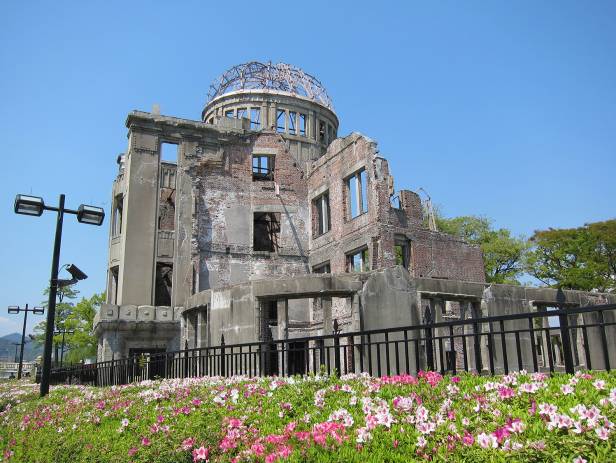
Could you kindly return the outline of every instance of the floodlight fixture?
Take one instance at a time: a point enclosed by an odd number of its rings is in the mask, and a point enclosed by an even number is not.
[[[8,313],[11,314],[15,314],[19,313],[19,306],[9,306],[8,309]]]
[[[14,208],[15,213],[19,214],[35,216],[41,216],[45,208],[44,200],[40,197],[18,194],[15,199]]]
[[[70,264],[67,268],[66,270],[70,273],[73,278],[78,281],[84,280],[88,278],[89,277],[74,264]]]
[[[81,223],[83,223],[100,226],[103,223],[105,215],[103,208],[92,206],[82,204],[79,206],[77,214],[77,220]]]

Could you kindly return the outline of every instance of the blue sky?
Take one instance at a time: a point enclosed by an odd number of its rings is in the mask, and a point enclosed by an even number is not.
[[[6,314],[7,304],[39,303],[49,278],[55,217],[49,212],[37,219],[12,213],[15,193],[33,193],[56,205],[59,193],[66,193],[68,208],[84,203],[109,208],[111,183],[117,171],[115,157],[126,149],[125,115],[133,109],[148,110],[158,103],[163,114],[198,120],[211,81],[232,65],[252,60],[289,62],[318,77],[328,89],[341,122],[339,134],[359,131],[378,141],[382,155],[389,160],[397,188],[426,189],[447,216],[472,214],[489,216],[497,225],[528,236],[536,229],[573,226],[616,217],[616,3],[612,2],[318,2],[234,2],[138,1],[124,2],[3,2],[0,18],[0,150],[3,160],[0,209],[3,242],[0,287],[0,335],[21,330],[21,317]],[[91,277],[77,286],[85,297],[104,289],[109,222],[100,228],[78,224],[73,216],[65,219],[61,264],[74,262]]]

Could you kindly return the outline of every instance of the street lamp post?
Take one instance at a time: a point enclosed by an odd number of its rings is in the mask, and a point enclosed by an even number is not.
[[[40,390],[41,397],[48,394],[51,369],[51,360],[57,291],[59,284],[64,283],[58,281],[59,262],[63,219],[65,213],[77,215],[77,220],[81,223],[85,223],[100,226],[103,222],[105,213],[102,208],[84,205],[79,206],[78,210],[65,209],[65,194],[60,194],[58,207],[44,205],[43,198],[25,195],[17,195],[15,200],[14,209],[15,213],[40,217],[45,210],[57,212],[56,228],[51,270],[50,288],[49,292],[46,331]],[[72,275],[75,281],[80,280],[79,275]],[[70,280],[69,284],[74,282]]]
[[[29,308],[27,303],[23,309],[18,306],[8,306],[8,314],[17,314],[20,312],[24,312],[24,316],[23,323],[21,343],[20,357],[18,371],[17,379],[21,379],[22,375],[23,363],[23,355],[25,340],[25,335],[27,318],[28,312],[33,312],[33,314],[43,314],[45,309],[38,307]]]

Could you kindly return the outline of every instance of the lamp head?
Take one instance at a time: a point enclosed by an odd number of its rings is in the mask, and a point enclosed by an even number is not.
[[[18,194],[15,199],[14,208],[15,213],[19,214],[35,216],[41,216],[43,212],[44,208],[44,202],[42,198],[33,196],[25,195]]]
[[[103,222],[105,214],[103,208],[81,204],[78,209],[77,218],[80,223],[85,223],[100,226]]]
[[[19,313],[20,309],[19,306],[9,306],[8,309],[8,313],[11,314],[15,314]]]

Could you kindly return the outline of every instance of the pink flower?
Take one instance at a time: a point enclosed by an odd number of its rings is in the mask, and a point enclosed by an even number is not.
[[[183,450],[187,451],[191,449],[194,445],[195,443],[195,439],[191,437],[183,440],[181,446]]]
[[[258,456],[262,456],[263,455],[265,451],[265,447],[264,445],[259,443],[256,443],[251,446],[251,448],[252,452],[256,455]]]
[[[599,427],[594,429],[599,439],[607,441],[610,433],[608,428],[604,427]]]
[[[498,388],[498,391],[500,399],[506,399],[511,398],[515,396],[515,391],[511,388],[503,386],[502,386]]]
[[[495,436],[491,435],[488,435],[484,433],[482,433],[477,436],[477,442],[481,448],[497,448],[498,446],[498,442]]]
[[[197,407],[201,405],[202,401],[200,399],[196,398],[194,399],[193,399],[191,403],[195,406]]]
[[[469,446],[473,445],[474,441],[474,437],[469,433],[466,430],[465,433],[463,437],[462,438],[462,442],[465,446]]]
[[[133,456],[137,453],[138,449],[134,447],[133,447],[128,450],[128,456]]]
[[[587,460],[581,457],[582,456],[578,456],[572,460],[572,463],[587,463]]]
[[[568,395],[573,393],[574,391],[573,387],[568,384],[561,386],[561,391],[564,395]]]
[[[194,449],[192,453],[193,458],[193,462],[202,461],[208,461],[209,449],[204,447],[205,446],[202,446],[197,449]]]
[[[270,453],[272,454],[268,454],[265,459],[265,463],[272,463],[277,460],[278,456],[276,453]]]
[[[150,446],[151,444],[151,440],[149,438],[145,437],[143,437],[141,441],[141,444],[144,446]]]
[[[598,390],[602,390],[605,389],[605,381],[601,380],[597,380],[592,383],[594,387]]]
[[[456,376],[454,376],[451,378],[451,382],[455,383],[459,383],[460,381],[460,377]]]

